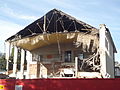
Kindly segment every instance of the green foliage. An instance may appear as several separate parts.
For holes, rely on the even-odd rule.
[[[6,64],[5,55],[2,55],[0,58],[0,70],[6,70]]]

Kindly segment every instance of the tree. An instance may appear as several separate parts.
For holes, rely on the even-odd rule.
[[[0,70],[6,70],[6,64],[5,55],[2,55],[0,58]]]

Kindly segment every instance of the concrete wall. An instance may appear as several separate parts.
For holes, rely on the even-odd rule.
[[[114,49],[113,43],[111,39],[111,36],[105,25],[101,25],[100,28],[99,32],[100,30],[100,55],[101,67],[101,71],[103,75],[103,77],[109,77],[110,75],[110,78],[114,78],[114,52],[113,47]]]
[[[75,57],[79,55],[77,54],[84,54],[84,58],[86,58],[90,56],[91,55],[93,54],[90,52],[83,52],[81,48],[82,47],[76,48],[74,44],[73,46],[73,43],[63,43],[65,44],[60,44],[60,50],[58,49],[58,45],[57,44],[49,45],[45,47],[42,47],[32,51],[31,53],[34,55],[35,54],[40,56],[42,60],[43,58],[43,61],[48,61],[48,62],[53,60],[54,61],[60,61],[64,62],[64,59],[65,57],[64,58],[65,54],[64,56],[65,51],[71,51],[72,57],[72,62],[74,62]],[[46,57],[48,56],[50,55],[54,55],[48,58]]]
[[[108,49],[106,49],[106,58],[107,64],[106,62],[107,71],[111,76],[111,78],[114,78],[114,59],[113,55],[114,57],[113,53],[114,54],[113,50],[113,46],[111,41],[109,35],[105,35],[108,36],[106,38],[108,42],[107,41],[108,45]],[[108,34],[107,32],[106,34]]]

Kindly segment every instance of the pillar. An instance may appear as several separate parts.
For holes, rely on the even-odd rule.
[[[8,42],[5,43],[6,48],[5,52],[6,54],[5,59],[6,57],[6,69],[7,71],[6,73],[8,76],[9,72],[9,64],[10,52],[10,43]]]
[[[106,26],[104,24],[100,24],[99,35],[100,35],[99,42],[100,55],[100,59],[101,69],[100,71],[103,77],[104,79],[105,77],[106,72],[107,74],[106,67],[106,50],[105,46],[106,48],[105,44],[106,32],[105,34],[106,30]]]
[[[21,75],[20,79],[23,79],[24,77],[24,67],[25,55],[25,50],[23,49],[21,49],[21,65],[20,69]]]
[[[75,76],[78,77],[78,57],[75,57]]]
[[[18,49],[15,45],[14,47],[14,54],[13,63],[14,61],[13,68],[13,76],[16,77],[17,75],[16,76],[17,72],[17,61],[18,53]]]
[[[32,62],[32,55],[30,51],[26,51],[26,55],[27,65],[27,77],[25,78],[30,79],[30,62]]]

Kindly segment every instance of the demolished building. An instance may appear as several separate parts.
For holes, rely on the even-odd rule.
[[[6,68],[7,70],[7,74],[10,75],[10,71],[9,66],[10,66],[10,62],[13,62],[13,68],[11,76],[14,77],[22,79],[23,78],[29,79],[36,78],[54,78],[58,77],[58,78],[62,77],[89,78],[114,78],[114,54],[117,52],[115,46],[108,28],[103,24],[101,24],[99,29],[98,29],[71,16],[59,10],[55,9],[54,9],[45,14],[44,16],[25,27],[25,28],[14,35],[10,37],[6,40],[6,56],[7,64]],[[20,68],[19,71],[17,67],[18,61],[18,57],[20,57]],[[14,53],[13,57],[13,61],[9,60],[12,54],[10,53]],[[20,53],[20,55],[17,54]]]

